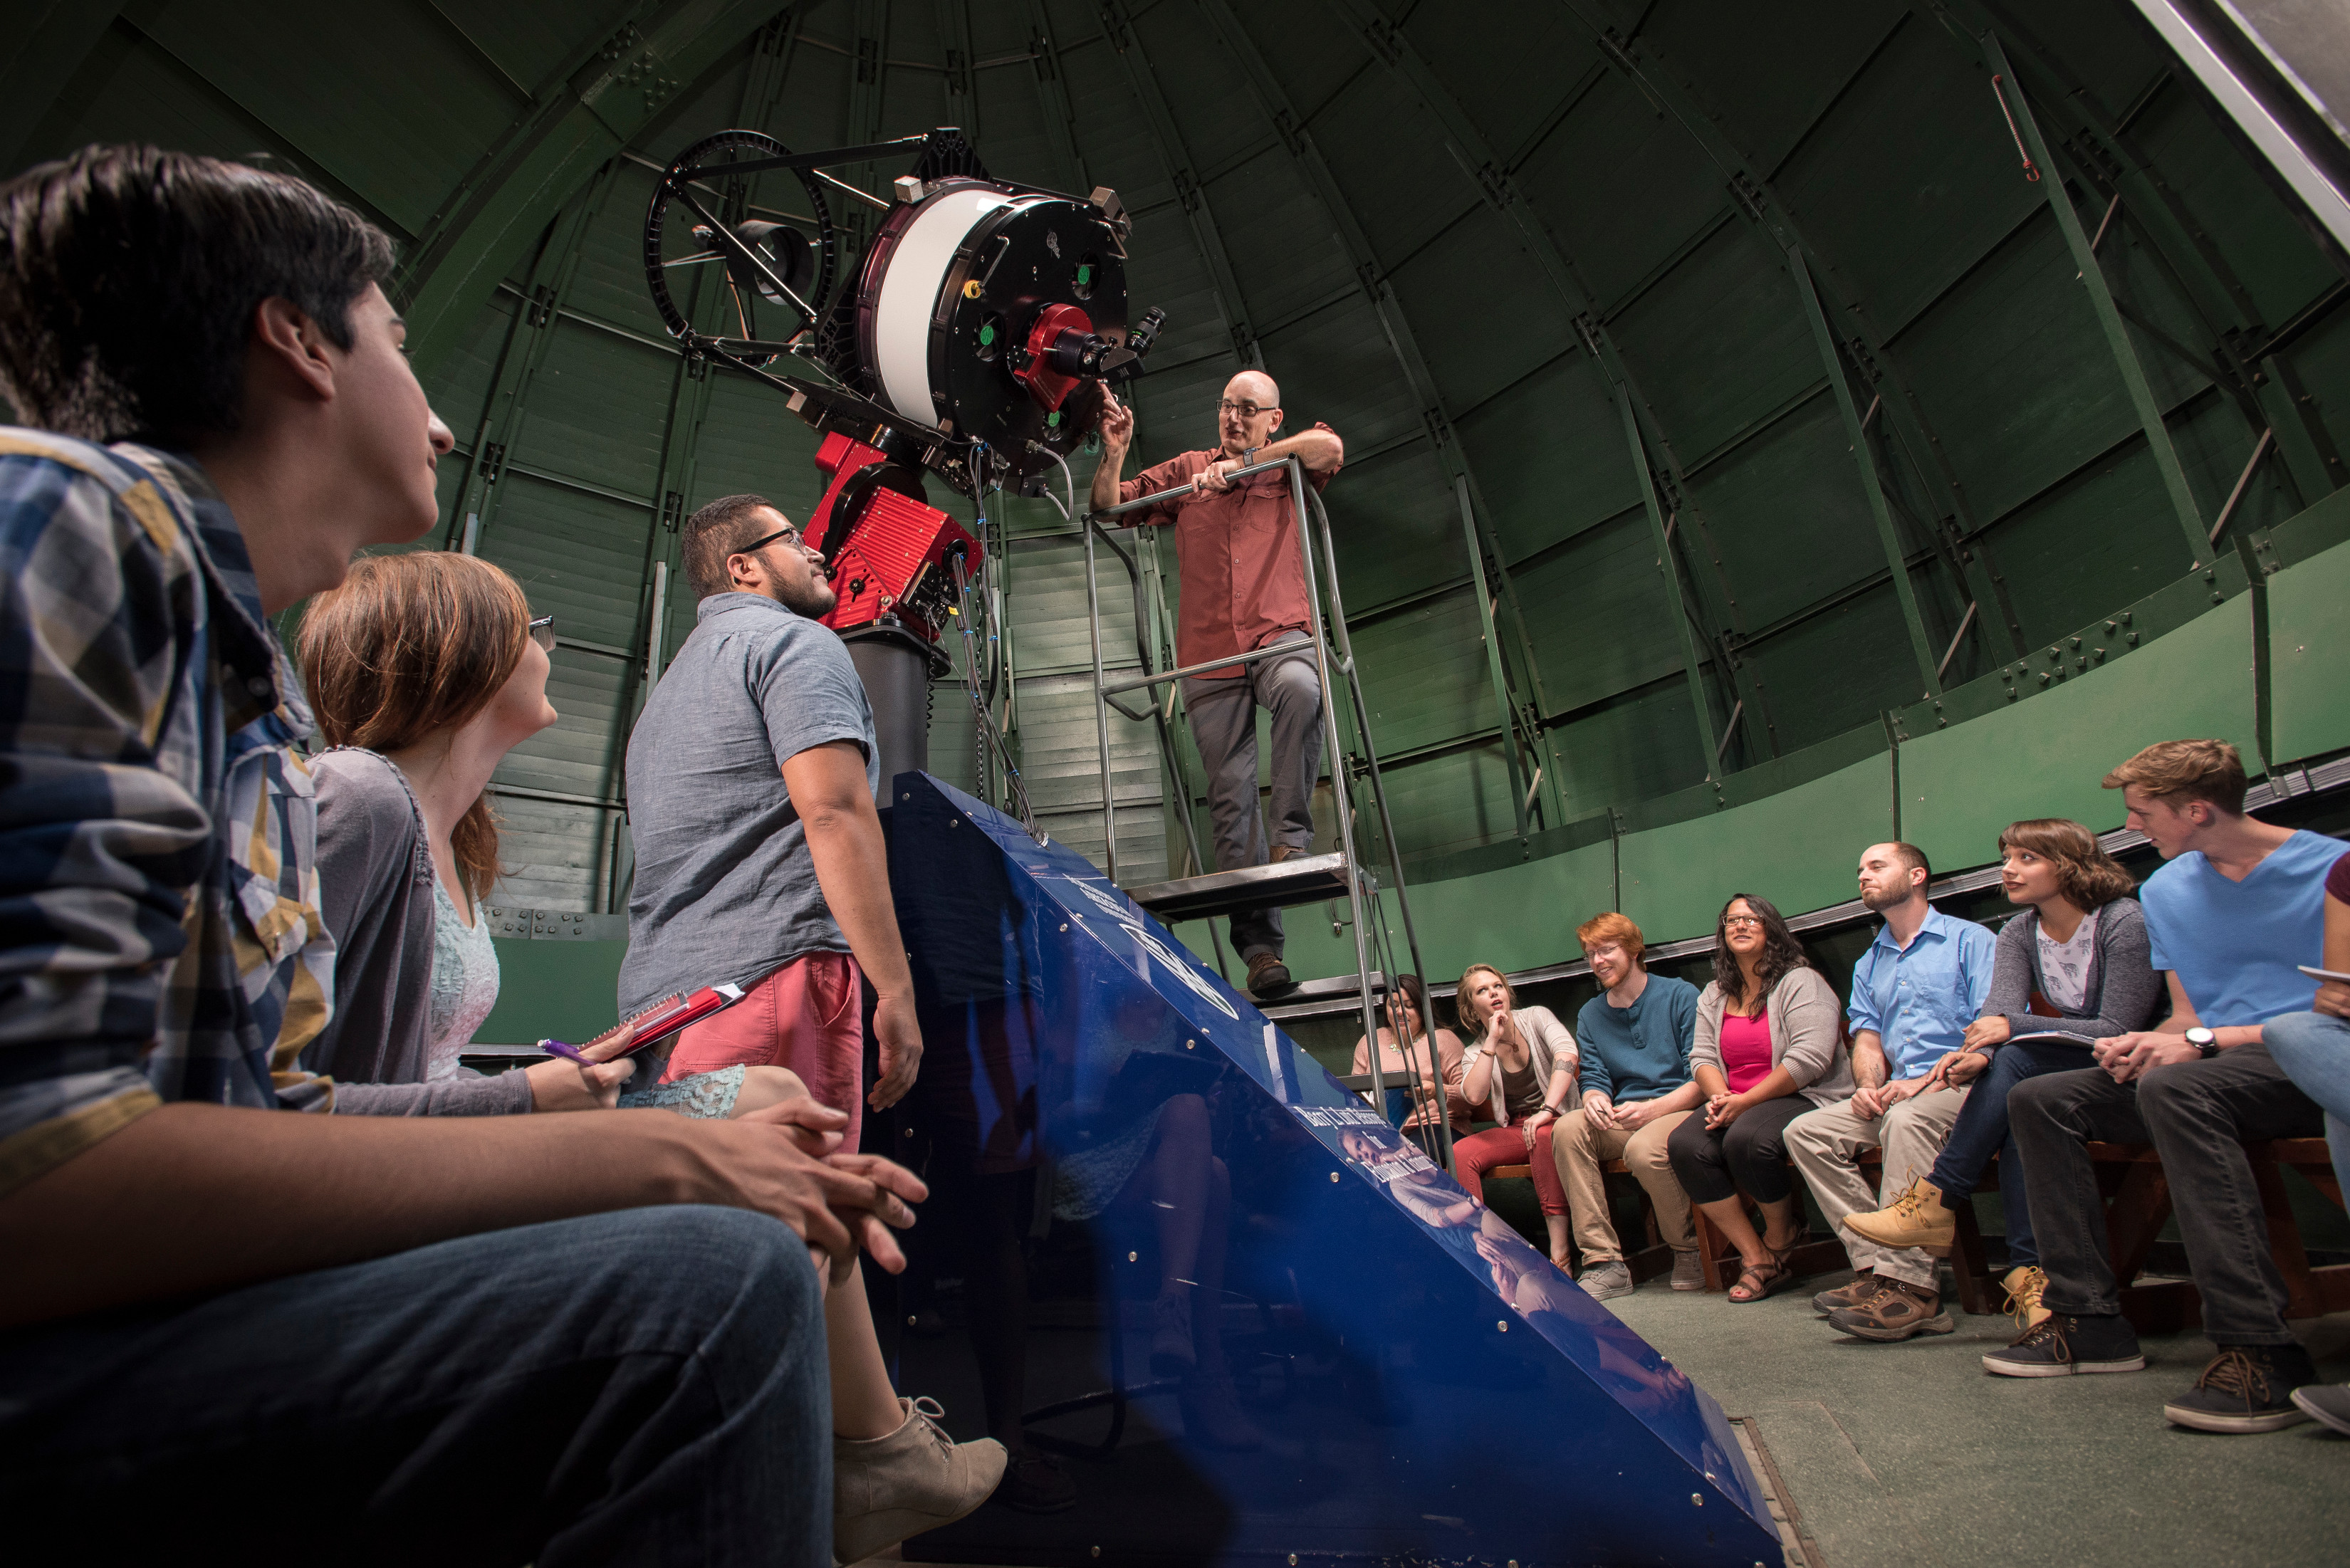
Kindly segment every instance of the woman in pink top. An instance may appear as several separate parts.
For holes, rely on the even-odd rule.
[[[1706,1096],[1706,1111],[1685,1118],[1668,1137],[1668,1152],[1676,1178],[1696,1205],[1739,1251],[1742,1272],[1728,1295],[1734,1304],[1758,1301],[1794,1281],[1788,1259],[1804,1234],[1800,1202],[1788,1171],[1784,1128],[1802,1113],[1851,1095],[1854,1078],[1841,1044],[1841,1008],[1835,989],[1814,970],[1776,908],[1760,897],[1741,894],[1728,900],[1718,921],[1714,980],[1700,996],[1690,1064],[1693,1078]],[[1740,1200],[1742,1188],[1765,1217],[1764,1233],[1758,1236]]]

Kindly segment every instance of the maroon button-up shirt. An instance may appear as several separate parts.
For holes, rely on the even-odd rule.
[[[1175,526],[1180,585],[1177,633],[1177,660],[1184,667],[1262,647],[1291,633],[1310,633],[1311,610],[1286,473],[1275,471],[1254,476],[1219,494],[1197,493],[1125,515],[1124,520],[1141,524]],[[1120,483],[1121,504],[1185,484],[1228,454],[1211,450],[1182,453]],[[1233,679],[1245,674],[1246,665],[1203,671],[1200,679]],[[1317,493],[1336,475],[1307,472]]]

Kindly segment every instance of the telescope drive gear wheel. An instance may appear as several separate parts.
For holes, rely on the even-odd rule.
[[[774,348],[749,351],[725,348],[729,341],[784,345],[817,324],[836,275],[839,238],[814,171],[795,170],[813,213],[812,235],[795,224],[752,217],[746,207],[748,187],[743,177],[730,175],[732,165],[790,155],[782,142],[762,133],[736,129],[713,135],[684,150],[663,173],[647,213],[643,258],[650,293],[668,328],[690,350],[711,342],[747,365],[765,365],[778,356]],[[712,332],[700,331],[671,290],[671,275],[718,265],[725,292]],[[681,290],[691,306],[698,292]]]

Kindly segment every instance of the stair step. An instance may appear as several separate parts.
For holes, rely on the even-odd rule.
[[[1253,909],[1282,908],[1347,897],[1345,857],[1336,853],[1290,857],[1279,863],[1214,873],[1123,889],[1139,905],[1167,923],[1224,915]]]

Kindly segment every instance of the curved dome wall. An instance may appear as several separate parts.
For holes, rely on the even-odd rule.
[[[1279,377],[1293,423],[1326,420],[1348,442],[1347,470],[1329,492],[1346,597],[1409,865],[1461,884],[1430,908],[1511,909],[1527,952],[1565,957],[1573,915],[1617,900],[1684,936],[1690,911],[1655,891],[1674,869],[1772,844],[1794,884],[1819,875],[1788,824],[1825,823],[1835,845],[1956,794],[1995,816],[2066,775],[2022,733],[2126,708],[2162,731],[2206,715],[2273,763],[2350,744],[2338,714],[2277,724],[2261,580],[2267,532],[2335,493],[2350,433],[2350,317],[2342,273],[2124,0],[2052,0],[2022,14],[1979,4],[1469,4],[846,0],[798,5],[390,0],[348,17],[290,5],[160,0],[119,9],[53,5],[0,74],[0,139],[17,166],[94,139],[141,138],[232,156],[268,150],[373,213],[405,241],[419,366],[462,447],[444,471],[442,545],[466,535],[560,617],[556,700],[566,719],[501,771],[517,904],[602,912],[625,870],[618,763],[653,630],[652,568],[675,564],[674,521],[712,495],[759,489],[796,513],[816,497],[811,440],[764,386],[683,374],[643,293],[637,254],[652,168],[711,130],[749,124],[807,149],[960,123],[999,172],[1070,190],[1113,185],[1136,216],[1132,293],[1170,317],[1138,398],[1143,462],[1206,441],[1217,389],[1244,364]],[[1072,535],[1029,504],[1009,571],[1019,695],[1011,713],[1034,794],[1060,837],[1098,846],[1081,580]],[[1180,861],[1154,745],[1132,732],[1118,742],[1134,880]],[[968,774],[969,716],[942,688],[933,743],[938,772]],[[2051,199],[2067,200],[2119,312],[2109,337]],[[2045,179],[2028,181],[1992,74],[2045,137]],[[1468,551],[1482,553],[1507,691],[1495,692]],[[1934,748],[1946,725],[1993,712],[2004,741]],[[788,177],[766,176],[745,199],[790,211]],[[659,647],[691,629],[691,607],[670,594]],[[1127,647],[1132,610],[1115,584],[1110,642]],[[1146,637],[1162,637],[1172,584],[1144,607]],[[2067,762],[2094,774],[2118,729]],[[2323,516],[2280,548],[2314,554]],[[1989,853],[1950,826],[1961,864]]]

